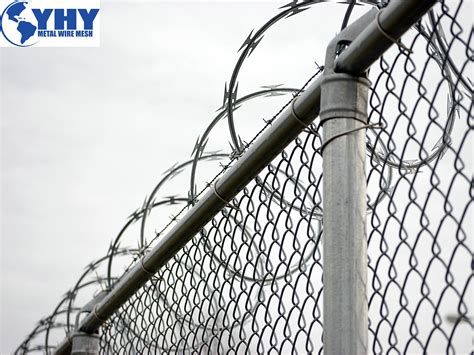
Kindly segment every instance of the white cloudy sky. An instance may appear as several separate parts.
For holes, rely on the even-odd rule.
[[[101,48],[61,48],[1,49],[1,146],[2,150],[1,245],[1,353],[10,353],[40,318],[49,314],[66,291],[72,286],[86,264],[106,253],[107,247],[129,214],[137,208],[165,170],[174,163],[188,158],[198,134],[204,129],[222,103],[223,90],[238,57],[237,51],[251,30],[260,26],[276,13],[281,1],[200,2],[162,1],[132,2],[102,1]],[[323,61],[325,44],[338,30],[344,6],[331,4],[323,10],[314,9],[275,26],[245,65],[240,78],[239,94],[249,93],[262,85],[282,83],[298,87],[315,71],[314,60]],[[260,127],[260,118],[279,108],[273,103],[267,112],[255,112],[255,118],[247,119],[245,127],[250,133]]]
[[[221,1],[217,2],[177,1],[103,1],[102,2],[101,48],[58,48],[2,49],[0,53],[1,67],[1,270],[1,330],[0,353],[11,353],[40,318],[49,314],[62,296],[74,283],[88,262],[104,255],[111,240],[122,226],[127,216],[139,206],[165,170],[176,162],[188,159],[197,137],[205,128],[222,102],[224,83],[228,81],[238,57],[237,51],[251,30],[259,27],[278,11],[278,7],[290,1]],[[262,85],[283,83],[291,87],[300,87],[316,69],[313,61],[323,62],[325,45],[339,29],[345,4],[323,4],[274,26],[245,64],[239,79],[239,96],[255,91]],[[252,104],[239,117],[241,131],[250,134],[261,127],[261,118],[271,116],[284,102],[280,98]],[[222,137],[215,137],[214,147],[228,148],[224,128]],[[355,19],[368,8],[359,7],[354,14]],[[187,194],[187,190],[170,192],[164,196],[178,193]]]

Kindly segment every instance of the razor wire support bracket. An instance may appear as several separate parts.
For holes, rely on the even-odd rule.
[[[98,331],[94,333],[88,333],[84,332],[79,329],[79,317],[81,313],[95,313],[95,306],[107,295],[107,291],[102,291],[93,298],[93,299],[86,304],[77,315],[75,325],[75,330],[72,336],[72,342],[71,355],[98,355],[100,347],[100,335]]]
[[[367,353],[368,334],[367,275],[366,206],[365,146],[365,128],[367,124],[367,100],[370,83],[366,77],[334,72],[335,61],[340,52],[345,49],[376,16],[377,10],[373,9],[344,30],[329,44],[326,54],[325,69],[321,89],[320,121],[323,128],[323,203],[323,264],[324,284],[323,333],[324,353],[329,355],[344,354],[362,355]]]

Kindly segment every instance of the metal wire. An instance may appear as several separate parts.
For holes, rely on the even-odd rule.
[[[469,13],[469,1],[440,2],[427,17],[402,38],[404,48],[393,46],[370,70],[371,87],[367,131],[367,149],[369,289],[369,351],[374,354],[437,353],[468,353],[472,351],[473,303],[473,244],[469,221],[473,197],[472,160],[472,94],[473,30],[461,21],[462,13]],[[185,353],[268,354],[323,353],[322,305],[323,289],[322,238],[323,234],[322,205],[322,167],[320,126],[316,124],[309,127],[219,213],[201,232],[105,323],[101,330],[100,354]],[[243,51],[225,91],[223,106],[194,147],[191,159],[168,170],[141,207],[134,212],[111,244],[106,256],[89,265],[74,287],[62,299],[51,315],[42,320],[15,352],[21,354],[40,350],[49,353],[54,347],[54,341],[74,331],[72,320],[80,309],[81,301],[98,288],[111,289],[125,270],[143,257],[147,250],[218,178],[253,142],[242,142],[233,123],[233,111],[248,100],[275,94],[299,94],[321,69],[300,89],[272,87],[238,98],[236,90],[237,77],[245,58],[252,53],[268,29],[275,23],[324,1],[294,1],[244,42]],[[205,151],[208,138],[216,124],[224,118],[228,119],[232,145],[230,154]],[[148,214],[178,204],[184,205],[149,242],[144,238]],[[190,167],[190,190],[187,196],[172,196],[157,200],[157,193],[169,180]],[[227,159],[231,159],[222,166],[222,171],[199,192],[195,183],[198,163]],[[138,221],[138,247],[122,247],[124,237]],[[349,0],[342,27],[346,26],[355,3]],[[281,110],[264,124],[257,136],[274,121]],[[388,2],[365,1],[360,3],[382,7]]]

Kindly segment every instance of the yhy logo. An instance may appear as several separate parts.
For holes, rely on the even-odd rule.
[[[1,13],[0,24],[0,47],[29,47],[33,46],[46,47],[97,47],[100,43],[100,0],[15,0],[0,0],[0,9]]]

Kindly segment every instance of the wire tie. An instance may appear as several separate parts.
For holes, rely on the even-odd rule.
[[[140,264],[142,271],[143,271],[147,274],[151,276],[154,276],[155,273],[146,268],[143,262],[144,257],[143,256],[140,260]]]
[[[301,120],[301,119],[296,113],[294,108],[294,104],[296,100],[296,98],[292,101],[291,106],[291,110],[294,117],[298,122],[301,125],[305,128],[309,125],[305,123]]]
[[[320,148],[318,149],[321,155],[323,151],[327,145],[338,138],[348,135],[348,134],[356,132],[363,129],[372,128],[381,128],[385,127],[382,124],[378,123],[375,123],[371,124],[365,124],[364,126],[358,127],[336,135],[330,138],[329,140],[322,144]]]
[[[366,125],[368,123],[364,120],[356,117],[350,116],[340,116],[336,117],[328,117],[323,119],[323,118],[320,119],[319,126],[323,126],[327,121],[338,119],[350,119],[355,120],[362,123],[362,124]]]
[[[216,188],[217,180],[216,183],[213,184],[213,191],[214,193],[218,198],[220,200],[228,207],[234,209],[238,211],[240,211],[241,210],[237,207],[230,204],[230,202],[225,200],[218,192]]]
[[[382,27],[380,21],[380,15],[382,12],[383,11],[379,11],[376,16],[376,24],[377,28],[383,36],[390,40],[392,43],[396,44],[402,49],[403,49],[409,53],[413,53],[413,51],[407,47],[402,43],[400,39],[398,40],[397,40],[386,32]]]
[[[106,321],[106,320],[101,318],[101,317],[98,316],[96,308],[97,308],[98,304],[96,304],[93,309],[93,312],[92,313],[96,319],[100,321],[101,323],[105,323]]]

